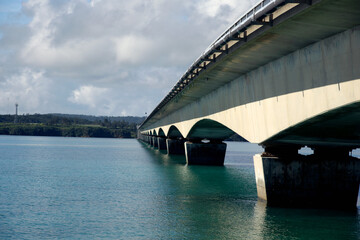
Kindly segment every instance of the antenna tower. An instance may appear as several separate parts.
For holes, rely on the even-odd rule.
[[[15,109],[16,107],[15,116],[14,123],[18,123],[18,103],[15,103]]]

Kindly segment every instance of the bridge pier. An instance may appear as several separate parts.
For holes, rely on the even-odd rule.
[[[261,199],[266,200],[269,206],[280,206],[284,207],[288,206],[307,207],[342,208],[356,208],[360,178],[360,159],[349,156],[349,149],[328,147],[330,148],[320,148],[314,148],[314,155],[305,156],[297,154],[273,155],[266,152],[261,155],[254,155],[254,164],[258,196]]]
[[[157,137],[153,136],[155,137],[152,137],[152,144],[153,142],[152,146],[155,148],[158,148],[158,144]]]
[[[153,148],[154,146],[154,137],[152,136],[150,136],[150,144]]]
[[[157,137],[157,142],[158,146],[157,144],[159,150],[165,150],[167,149],[166,142],[166,138],[164,137]]]
[[[212,142],[210,141],[209,143],[195,142],[185,142],[185,149],[186,161],[188,165],[207,165],[222,166],[224,165],[224,161],[226,149],[226,143],[220,142]]]
[[[185,142],[182,138],[181,140],[175,139],[166,139],[166,141],[167,153],[171,155],[173,154],[176,155],[184,155],[185,153],[185,149],[184,144]]]

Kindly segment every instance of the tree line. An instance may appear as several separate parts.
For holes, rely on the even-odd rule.
[[[27,114],[17,116],[17,123],[14,123],[15,115],[0,115],[0,134],[5,135],[18,135],[41,136],[55,136],[78,137],[93,137],[116,138],[136,138],[137,125],[141,123],[144,118],[136,117],[131,117],[132,123],[121,119],[123,117],[112,118],[91,116],[91,118],[81,117],[76,117],[80,115],[34,114]],[[129,119],[129,117],[124,117],[124,119]]]

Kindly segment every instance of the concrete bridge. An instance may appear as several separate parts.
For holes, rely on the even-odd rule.
[[[227,30],[195,61],[167,95],[139,127],[139,138],[160,149],[166,149],[169,154],[186,154],[187,164],[223,165],[227,145],[222,141],[236,133],[250,142],[262,145],[265,150],[263,154],[254,156],[254,164],[259,198],[267,200],[269,205],[301,205],[349,208],[356,206],[360,176],[360,161],[348,155],[350,151],[360,146],[360,0],[263,0],[242,16]],[[307,156],[298,155],[298,151],[303,145],[314,149],[314,154]]]

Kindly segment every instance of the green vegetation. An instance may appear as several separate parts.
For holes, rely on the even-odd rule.
[[[145,118],[135,117],[100,117],[80,115],[48,114],[35,114],[31,115],[22,115],[18,116],[18,123],[14,123],[14,115],[0,115],[0,135],[18,135],[41,136],[55,136],[78,137],[91,137],[114,138],[132,138],[136,137],[136,126],[142,122]]]

